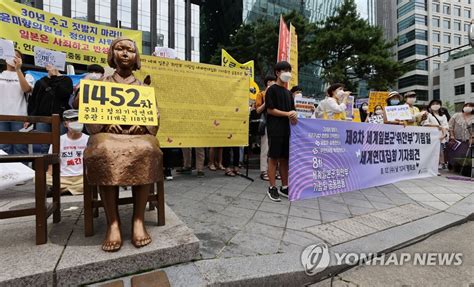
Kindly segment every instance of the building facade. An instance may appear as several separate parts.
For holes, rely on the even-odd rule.
[[[447,61],[440,64],[440,68],[433,72],[432,76],[433,86],[433,99],[441,99],[446,106],[447,102],[451,106],[453,106],[455,111],[457,112],[461,111],[465,102],[474,102],[474,48],[473,48],[451,55]]]
[[[377,11],[380,12],[377,18],[377,24],[385,28],[385,34],[393,40],[398,37],[399,41],[396,50],[398,60],[406,63],[410,70],[398,80],[398,90],[403,93],[409,91],[415,91],[421,104],[426,103],[433,98],[433,72],[439,70],[442,63],[447,61],[450,53],[448,51],[468,43],[468,30],[474,8],[474,0],[396,0],[396,6],[389,3],[394,1],[377,1]],[[435,55],[443,52],[447,53],[422,61],[429,56]]]
[[[175,48],[178,58],[200,62],[200,43],[199,36],[200,18],[199,7],[201,1],[193,0],[99,0],[16,0],[18,2],[38,8],[52,13],[86,21],[111,26],[142,31],[143,43],[143,54],[150,55],[156,46]]]

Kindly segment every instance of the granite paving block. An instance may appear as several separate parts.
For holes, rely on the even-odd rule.
[[[353,218],[354,220],[378,230],[382,230],[396,226],[396,224],[392,222],[390,222],[374,216],[370,214],[369,214],[361,216],[357,216]]]
[[[348,207],[350,211],[353,216],[366,214],[372,212],[376,211],[378,209],[372,208],[359,207],[353,206],[348,206]]]
[[[464,198],[463,197],[459,195],[455,194],[432,194],[436,197],[441,200],[445,202],[455,202],[459,201]]]
[[[319,203],[320,209],[321,211],[338,212],[336,213],[350,214],[349,209],[348,209],[346,204],[334,203],[325,202],[321,202]]]
[[[274,239],[263,235],[250,232],[244,231],[240,232],[231,239],[230,243],[243,248],[254,251],[258,254],[275,254],[278,250],[281,237],[278,239]],[[283,229],[281,232],[283,233]]]
[[[420,202],[435,202],[440,201],[439,199],[432,195],[427,193],[428,194],[408,194],[409,197],[414,200]]]
[[[307,218],[308,219],[319,220],[321,219],[320,212],[318,209],[308,208],[306,207],[296,206],[293,204],[291,204],[289,214],[291,216]]]
[[[282,238],[284,232],[284,228],[282,227],[277,227],[259,223],[255,222],[249,222],[251,223],[247,224],[243,230],[243,232],[250,233],[258,234],[272,239],[279,240]]]
[[[259,252],[247,248],[242,245],[236,244],[230,242],[220,251],[215,259],[230,258],[244,257],[257,256]]]
[[[336,245],[356,238],[357,237],[336,227],[330,224],[324,224],[316,226],[307,228],[306,227],[306,231],[311,233],[327,242],[332,245]]]
[[[288,219],[286,227],[287,229],[298,230],[302,230],[307,227],[313,226],[321,224],[321,221],[319,220],[315,220],[297,217],[289,216]]]
[[[371,202],[374,207],[378,210],[382,210],[390,208],[397,206],[398,205],[396,205],[392,203],[387,203],[375,202],[373,201]]]
[[[285,227],[287,219],[287,216],[281,215],[282,214],[271,213],[260,211],[256,211],[255,215],[251,221],[254,222],[271,225],[272,226],[281,227]]]
[[[353,219],[355,218],[349,218],[351,219],[347,219],[336,221],[329,224],[333,226],[344,231],[357,237],[360,237],[376,232],[377,230],[366,225],[356,220]]]
[[[474,212],[474,195],[471,195],[456,203],[452,206],[447,209],[446,208],[446,212],[463,216],[471,216]]]
[[[362,200],[351,198],[346,198],[345,201],[346,204],[350,206],[368,208],[373,208],[373,206],[369,200],[367,199]]]
[[[257,210],[260,205],[262,200],[254,200],[241,197],[239,197],[232,202],[231,205],[236,207],[249,209],[253,210]]]
[[[323,223],[331,222],[337,220],[344,219],[352,217],[351,215],[347,213],[343,213],[327,211],[321,210],[321,218]]]
[[[449,206],[449,205],[443,202],[439,201],[440,202],[422,202],[422,204],[428,207],[434,208],[440,210],[444,210],[450,207]]]
[[[369,195],[365,195],[366,198],[372,203],[376,202],[378,203],[382,203],[393,204],[393,202],[387,197],[383,195],[381,196]]]
[[[282,240],[285,242],[290,243],[296,245],[305,247],[312,244],[316,244],[324,242],[321,239],[314,235],[308,232],[302,231],[290,230],[286,230],[284,233]]]
[[[355,199],[362,200],[366,200],[366,198],[364,194],[362,193],[348,192],[346,192],[341,195],[344,200],[349,199]]]
[[[287,216],[289,211],[290,205],[285,205],[275,204],[274,202],[270,203],[266,202],[263,202],[259,207],[259,211],[269,212],[281,214]]]
[[[243,208],[241,208],[237,207],[230,205],[223,210],[219,212],[219,214],[228,215],[226,216],[236,217],[242,219],[246,219],[248,220],[253,217],[256,211],[254,210]]]
[[[166,226],[156,226],[156,211],[146,212],[147,229],[153,240],[151,244],[139,249],[132,246],[130,242],[130,221],[124,219],[131,218],[132,209],[121,209],[122,225],[124,244],[119,252],[109,253],[101,251],[101,244],[106,230],[105,217],[101,216],[95,220],[96,235],[89,237],[84,237],[83,226],[82,222],[76,225],[67,246],[64,250],[61,260],[56,269],[58,286],[82,284],[131,273],[158,268],[162,266],[186,262],[199,257],[199,241],[193,233],[174,213],[170,208],[166,206]]]
[[[294,206],[308,208],[317,209],[318,211],[319,207],[319,204],[318,199],[306,199],[304,200],[299,200],[291,202],[291,205]]]
[[[261,191],[257,193],[255,192],[249,192],[246,190],[239,194],[238,198],[248,199],[252,200],[261,201],[267,196],[266,193],[266,191]]]

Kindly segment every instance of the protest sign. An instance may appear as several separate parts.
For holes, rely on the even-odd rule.
[[[35,171],[30,168],[22,163],[0,163],[0,190],[4,190],[26,181],[33,179],[35,175]],[[0,157],[8,154],[0,149]]]
[[[155,56],[166,58],[175,59],[177,56],[176,51],[173,49],[166,47],[155,47],[154,53],[154,57]]]
[[[410,120],[414,117],[410,114],[409,106],[405,104],[406,105],[390,106],[385,107],[385,111],[387,119],[387,121],[406,120]]]
[[[389,92],[383,92],[371,91],[369,94],[369,103],[368,101],[369,108],[369,112],[374,112],[375,108],[375,106],[380,105],[380,106],[384,107],[388,104],[386,104],[386,100],[388,96]]]
[[[243,70],[247,71],[249,77],[249,93],[250,91],[249,98],[253,100],[257,99],[256,98],[256,96],[260,91],[258,85],[254,80],[255,71],[254,70],[254,61],[249,61],[243,64],[240,63],[233,58],[226,50],[222,49],[221,52],[221,65],[224,67],[243,69]]]
[[[384,122],[384,120],[383,115],[375,115],[368,117],[368,123],[379,124],[383,124]]]
[[[298,85],[298,37],[296,33],[296,29],[291,23],[290,26],[290,43],[289,50],[290,48],[289,55],[289,63],[291,64],[292,68],[292,77],[289,84],[289,90],[293,87]]]
[[[297,125],[291,126],[289,174],[290,201],[353,191],[360,189],[383,185],[403,180],[436,176],[438,172],[438,156],[440,145],[438,129],[425,127],[405,127],[397,125],[382,125],[336,121],[327,121],[316,119],[300,119]]]
[[[107,124],[140,125],[158,125],[157,107],[156,103],[155,92],[153,88],[144,86],[130,85],[108,82],[85,80],[81,80],[80,85],[79,112],[79,122],[89,124]]]
[[[13,42],[11,41],[0,39],[0,59],[9,60],[15,58],[15,54]]]
[[[219,66],[147,56],[142,56],[142,69],[134,73],[142,80],[146,75],[151,75],[151,84],[155,89],[161,117],[160,128],[157,136],[162,147],[209,147],[246,146],[248,142],[249,116],[248,98],[249,90],[249,78],[244,70]]]
[[[295,98],[295,105],[296,111],[298,114],[298,118],[310,118],[312,115],[315,109],[315,99],[310,98],[306,98],[300,97],[302,98]]]
[[[67,57],[67,62],[85,64],[83,65],[94,64],[107,65],[107,55],[111,42],[118,37],[125,37],[134,40],[139,51],[141,51],[142,43],[142,32],[138,31],[123,29],[119,29],[111,27],[78,20],[46,12],[45,11],[11,1],[0,0],[0,38],[10,39],[15,43],[15,48],[19,49],[23,54],[34,55],[34,47],[40,47],[56,51],[65,52]]]
[[[354,106],[354,96],[348,96],[348,98],[346,106],[346,119],[352,120],[353,116]]]
[[[66,54],[64,53],[54,51],[46,49],[39,47],[35,47],[34,50],[34,58],[35,66],[41,67],[45,67],[48,65],[52,65],[52,66],[60,71],[64,71],[66,62]]]

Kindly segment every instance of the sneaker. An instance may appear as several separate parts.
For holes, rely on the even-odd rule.
[[[164,173],[166,181],[167,179],[168,181],[173,180],[173,178],[171,168],[165,168]]]
[[[205,175],[206,174],[202,171],[197,171],[197,177],[199,178],[203,178]]]
[[[278,189],[275,187],[269,187],[267,193],[269,199],[275,202],[280,202],[281,200],[278,193]]]
[[[192,168],[190,167],[185,167],[181,168],[175,171],[178,173],[187,174],[191,174],[192,172]]]
[[[281,187],[279,191],[278,190],[279,195],[284,197],[287,198],[288,198],[288,187],[285,188]]]

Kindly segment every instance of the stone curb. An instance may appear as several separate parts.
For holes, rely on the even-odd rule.
[[[377,254],[393,252],[408,244],[419,241],[430,235],[474,219],[474,193],[445,210],[427,217],[337,245],[330,247],[331,259],[330,265],[324,270],[311,277],[305,274],[303,267],[300,261],[300,252],[292,252],[281,254],[223,259],[204,260],[161,269],[167,273],[172,286],[301,286],[318,282],[352,267],[345,264],[337,266],[334,253],[352,252]]]

